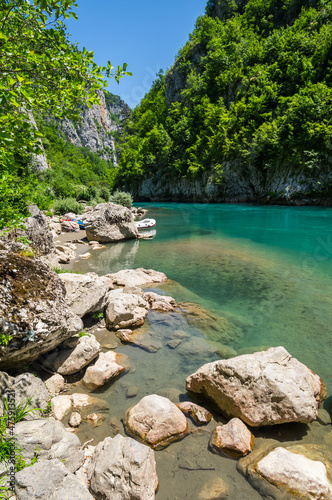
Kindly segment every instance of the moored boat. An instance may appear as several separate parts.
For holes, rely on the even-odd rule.
[[[135,222],[137,229],[146,229],[154,227],[156,224],[156,220],[154,219],[143,219],[143,220]]]

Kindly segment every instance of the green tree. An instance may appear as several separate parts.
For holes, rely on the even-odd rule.
[[[84,48],[81,52],[76,45],[70,42],[63,19],[77,17],[73,9],[77,5],[74,0],[34,0],[30,2],[23,0],[0,0],[0,173],[8,172],[20,178],[23,173],[27,173],[31,154],[40,152],[40,133],[34,128],[30,113],[48,111],[55,117],[63,118],[64,116],[77,117],[81,106],[84,102],[89,106],[99,101],[95,91],[107,85],[105,78],[113,76],[117,82],[124,74],[128,74],[125,64],[114,72],[109,60],[105,67],[97,66],[93,60],[93,52]],[[0,212],[0,219],[6,215]],[[3,185],[2,192],[6,192]]]

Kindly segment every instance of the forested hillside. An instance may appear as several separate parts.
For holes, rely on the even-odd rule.
[[[242,200],[290,202],[300,200],[322,203],[331,200],[332,175],[331,171],[332,127],[332,1],[266,0],[209,0],[205,15],[197,19],[196,26],[187,43],[179,52],[174,65],[166,74],[159,74],[151,89],[132,114],[123,140],[117,181],[119,186],[132,190],[136,198],[158,200],[186,200],[213,201]]]

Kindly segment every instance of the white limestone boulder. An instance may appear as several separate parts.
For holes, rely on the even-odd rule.
[[[111,283],[109,279],[101,277],[94,273],[80,274],[68,273],[64,273],[59,275],[66,288],[66,302],[73,312],[82,318],[85,314],[102,311],[106,304],[107,296]]]
[[[83,215],[82,218],[84,222],[86,234],[89,241],[96,241],[100,243],[109,243],[132,238],[138,238],[138,232],[132,215],[130,209],[113,203],[103,203],[98,205]]]
[[[184,415],[179,408],[167,398],[155,394],[146,396],[142,399],[134,406],[127,411],[126,420],[126,429],[129,434],[139,439],[153,448],[158,449],[162,448],[173,442],[183,438],[188,432],[188,424]]]
[[[83,383],[91,390],[97,389],[99,387],[103,386],[108,383],[113,379],[123,372],[125,368],[119,363],[119,359],[126,355],[121,355],[116,353],[112,351],[109,351],[105,353],[100,353],[99,357],[94,365],[88,367],[83,378]]]
[[[113,330],[123,329],[137,327],[143,324],[148,313],[149,305],[139,294],[133,294],[123,293],[122,290],[112,290],[108,296],[108,302],[105,313],[106,329]]]
[[[189,391],[207,396],[215,402],[221,412],[231,417],[238,417],[251,426],[259,426],[279,424],[289,422],[309,423],[317,419],[319,405],[326,395],[325,385],[318,375],[314,374],[311,370],[294,358],[281,346],[252,354],[239,356],[228,360],[221,360],[206,364],[187,378],[186,386]]]
[[[215,453],[228,456],[232,458],[239,458],[246,455],[252,451],[254,444],[254,436],[240,419],[236,418],[232,418],[226,425],[216,427],[211,436],[209,444],[211,450]]]

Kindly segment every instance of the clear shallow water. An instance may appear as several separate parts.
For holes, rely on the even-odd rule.
[[[204,363],[222,357],[227,348],[236,354],[254,351],[263,347],[282,345],[293,355],[321,376],[329,392],[324,408],[331,409],[332,379],[331,367],[332,345],[332,209],[313,207],[264,207],[245,205],[195,205],[170,203],[146,205],[149,210],[148,216],[157,219],[157,233],[155,239],[118,243],[94,252],[88,261],[76,261],[74,269],[81,272],[94,271],[101,275],[127,268],[145,267],[163,271],[173,282],[158,286],[160,292],[172,295],[176,300],[195,302],[212,314],[211,319],[205,316],[201,322],[188,321],[180,314],[165,315],[149,312],[148,323],[142,328],[141,347],[118,345],[117,351],[129,355],[131,370],[100,394],[111,406],[110,416],[120,421],[127,409],[147,394],[156,393],[166,396],[175,402],[187,398],[185,391],[185,378]],[[215,423],[209,426],[208,433],[194,434],[156,454],[160,484],[158,499],[198,498],[204,484],[221,478],[227,482],[230,492],[227,498],[261,498],[235,470],[235,462],[211,454],[207,449],[208,440]],[[265,437],[287,441],[295,438],[310,442],[321,442],[328,429],[316,423],[311,426],[281,426],[283,431],[269,430]],[[174,331],[181,331],[188,335],[177,348],[171,349],[167,344],[174,339]],[[111,432],[107,422],[95,430],[96,439],[102,439]],[[129,385],[138,386],[137,396],[129,399],[124,396]],[[100,331],[100,340],[106,344],[112,334]]]

